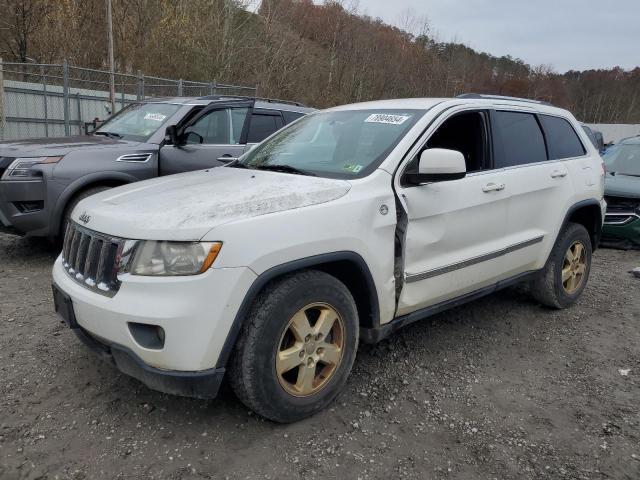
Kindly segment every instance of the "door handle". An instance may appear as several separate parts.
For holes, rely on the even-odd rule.
[[[551,173],[551,177],[554,178],[560,178],[568,176],[566,171],[556,170],[555,170]]]
[[[488,193],[494,191],[500,191],[505,189],[505,184],[503,183],[494,183],[492,182],[487,184],[482,187],[483,192]]]

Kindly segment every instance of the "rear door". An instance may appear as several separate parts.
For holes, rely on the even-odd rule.
[[[285,124],[282,113],[277,110],[254,108],[250,117],[247,138],[247,146],[250,147],[261,142],[275,132],[284,126]]]
[[[182,140],[179,145],[163,145],[160,150],[160,175],[165,175],[219,166],[244,153],[248,131],[248,120],[252,111],[254,101],[241,101],[217,102],[205,108],[179,129],[179,136]]]
[[[547,129],[543,128],[545,120],[533,111],[504,109],[492,112],[496,168],[504,169],[510,197],[508,208],[506,237],[508,244],[513,246],[505,258],[505,267],[504,277],[511,277],[524,272],[541,268],[544,264],[557,235],[558,223],[562,221],[573,192],[566,165],[558,155]]]

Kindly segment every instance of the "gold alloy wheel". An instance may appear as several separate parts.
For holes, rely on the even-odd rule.
[[[276,371],[280,385],[291,395],[301,397],[313,395],[324,387],[337,370],[342,360],[345,336],[344,321],[333,307],[325,303],[314,303],[306,306],[294,314],[289,321],[280,341],[276,359]]]
[[[587,264],[587,260],[586,249],[581,241],[574,241],[565,254],[562,271],[562,281],[563,287],[568,294],[573,294],[580,288],[584,280],[584,276],[586,272]]]

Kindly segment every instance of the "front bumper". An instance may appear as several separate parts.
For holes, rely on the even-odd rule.
[[[640,248],[640,218],[636,218],[636,219],[621,225],[617,224],[605,223],[603,227],[602,245],[615,248],[628,249],[636,249]]]
[[[120,370],[140,380],[152,388],[170,393],[185,391],[179,388],[167,387],[166,378],[181,379],[189,378],[189,382],[216,382],[212,380],[195,380],[198,378],[222,375],[225,367],[217,362],[238,310],[256,275],[248,268],[213,268],[200,275],[185,277],[148,277],[125,275],[121,277],[120,289],[112,298],[95,293],[72,280],[57,258],[53,270],[54,285],[70,298],[78,331],[106,348]],[[161,348],[147,348],[141,345],[130,327],[131,323],[160,326],[166,334]],[[194,396],[194,390],[186,389],[188,396]],[[153,380],[159,376],[164,377],[162,381]]]
[[[0,226],[3,232],[39,236],[45,236],[49,234],[49,227],[50,213],[46,206],[45,196],[46,190],[44,181],[39,179],[27,181],[0,181]],[[20,210],[19,205],[28,206],[35,206],[35,208]]]
[[[205,399],[211,399],[216,397],[224,376],[225,369],[223,368],[194,372],[166,371],[149,366],[130,350],[123,346],[98,340],[81,327],[72,329],[77,337],[88,347],[102,358],[114,364],[121,372],[138,380],[151,389],[174,395]]]

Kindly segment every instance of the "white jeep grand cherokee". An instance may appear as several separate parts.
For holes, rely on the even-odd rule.
[[[375,343],[402,326],[518,282],[528,282],[535,297],[548,307],[563,308],[575,303],[585,287],[603,222],[603,168],[600,156],[570,112],[537,102],[504,97],[466,95],[453,99],[388,100],[337,107],[309,115],[277,133],[228,166],[145,181],[103,192],[82,201],[74,210],[62,252],[53,269],[55,308],[83,341],[113,361],[121,371],[160,391],[201,398],[214,398],[225,374],[241,401],[262,416],[280,422],[293,422],[323,409],[344,387],[360,341]]]

